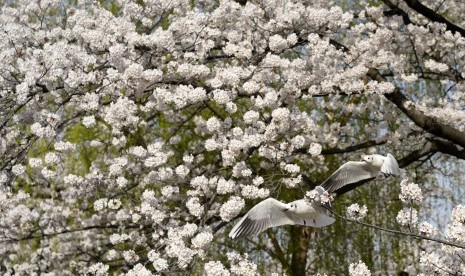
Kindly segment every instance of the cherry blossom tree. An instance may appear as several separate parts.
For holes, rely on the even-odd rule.
[[[306,274],[364,275],[405,273],[431,275],[462,275],[465,270],[465,205],[460,188],[455,188],[464,171],[465,147],[465,68],[465,4],[457,0],[308,1],[285,0],[146,0],[96,1],[20,0],[1,1],[0,16],[0,272],[4,275],[158,275],[194,273],[209,275]],[[339,191],[333,205],[337,222],[319,231],[317,239],[308,227],[286,227],[270,230],[254,238],[233,242],[227,235],[235,220],[262,199],[272,196],[286,202],[301,198],[347,160],[358,160],[361,153],[391,152],[405,170],[405,180],[386,178],[350,185]]]

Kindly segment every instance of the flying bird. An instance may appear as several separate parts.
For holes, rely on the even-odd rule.
[[[243,216],[230,232],[229,237],[233,239],[240,239],[255,235],[269,228],[285,225],[298,225],[309,226],[318,228],[330,225],[336,220],[331,215],[329,201],[326,205],[320,204],[315,201],[310,202],[304,199],[294,201],[286,204],[273,198],[268,198],[255,205],[247,214]],[[326,191],[318,185],[315,189],[318,196],[322,196]]]
[[[355,161],[350,161],[344,164],[320,185],[330,194],[335,193],[342,188],[347,185],[369,180],[375,178],[382,173],[386,175],[400,176],[401,170],[394,156],[388,153],[386,157],[378,154],[370,155],[366,155],[362,157],[362,161],[359,162]]]

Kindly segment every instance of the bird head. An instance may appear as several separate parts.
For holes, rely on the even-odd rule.
[[[360,160],[368,163],[372,163],[373,161],[373,156],[371,155],[362,155],[362,160]]]

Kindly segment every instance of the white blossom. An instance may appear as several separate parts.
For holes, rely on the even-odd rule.
[[[231,273],[238,275],[244,275],[251,276],[258,275],[257,270],[257,265],[254,263],[248,261],[247,258],[247,254],[241,256],[234,254],[232,254],[228,253],[228,258],[232,264],[230,269]]]
[[[268,189],[264,188],[259,188],[255,186],[251,185],[243,185],[242,188],[241,193],[244,198],[252,199],[259,198],[265,198],[269,196],[270,192]]]
[[[184,178],[188,175],[190,170],[189,169],[188,167],[183,165],[179,165],[175,170],[176,174],[182,178]]]
[[[191,155],[187,155],[183,156],[183,161],[188,164],[192,163],[194,161],[194,157]]]
[[[295,174],[300,172],[300,167],[298,165],[292,164],[286,164],[284,168],[286,171],[292,174]]]
[[[134,146],[136,147],[132,147],[129,149],[129,153],[137,157],[141,158],[146,156],[148,151],[141,146]]]
[[[82,122],[83,125],[88,128],[95,126],[96,123],[95,116],[92,115],[90,116],[83,117]]]
[[[142,264],[138,263],[130,270],[126,273],[126,276],[152,276],[153,274],[145,267]]]
[[[289,109],[285,108],[278,108],[274,110],[273,109],[272,115],[273,119],[278,120],[276,121],[284,122],[288,120],[289,119],[290,113]]]
[[[431,223],[423,221],[423,222],[420,223],[418,228],[421,235],[427,236],[431,236],[435,234],[436,232],[436,230]]]
[[[221,206],[220,211],[220,215],[221,219],[225,221],[229,221],[236,217],[242,209],[244,207],[245,203],[243,199],[239,197],[233,196],[234,197],[230,197],[230,199]]]
[[[108,265],[100,262],[93,265],[89,268],[88,273],[90,273],[97,276],[101,276],[108,275],[109,265]]]
[[[190,214],[195,215],[193,216],[199,217],[204,213],[204,209],[202,205],[200,203],[198,198],[197,197],[193,197],[187,200],[186,206],[188,209]]]
[[[425,67],[431,70],[432,71],[440,72],[444,72],[448,70],[449,69],[447,65],[443,63],[437,62],[434,60],[430,59],[430,60],[425,61]]]
[[[264,183],[264,181],[263,177],[259,176],[258,176],[254,178],[253,181],[253,185],[258,186]]]
[[[458,223],[465,224],[465,205],[459,204],[452,210],[451,221],[454,223]]]
[[[259,117],[259,113],[255,111],[251,110],[245,113],[243,117],[245,123],[248,124],[254,124],[257,120],[258,122]]]
[[[114,260],[118,258],[118,252],[116,250],[112,249],[108,251],[106,257],[106,259],[112,261],[110,260]]]
[[[122,235],[116,234],[112,234],[109,239],[111,243],[115,245],[116,244],[121,243],[129,239],[130,238],[129,235],[125,234],[120,234]]]
[[[58,141],[60,142],[56,142],[54,146],[55,150],[58,151],[62,152],[65,151],[74,151],[76,148],[75,144],[65,141]]]
[[[116,210],[120,208],[121,206],[121,201],[118,199],[110,199],[109,201],[108,199],[107,205],[109,209]]]
[[[403,226],[411,225],[415,227],[418,222],[418,217],[417,210],[416,210],[412,208],[410,208],[406,209],[400,210],[396,218],[398,223]]]
[[[308,202],[314,202],[319,203],[324,205],[325,204],[333,200],[332,196],[325,190],[323,191],[317,189],[313,189],[313,190],[308,191],[305,195],[304,199]]]
[[[293,138],[291,142],[293,146],[297,149],[304,147],[305,142],[305,138],[303,136],[299,135]],[[320,153],[316,154],[317,155]],[[314,155],[313,153],[312,155]]]
[[[221,127],[221,122],[215,117],[211,117],[211,118],[207,120],[207,129],[211,132],[217,132]]]
[[[231,274],[230,273],[224,266],[221,262],[217,261],[210,261],[204,265],[205,273],[208,276],[228,276]]]
[[[179,187],[173,186],[164,186],[161,191],[162,195],[167,198],[170,198],[174,196],[175,195],[179,194]]]
[[[123,252],[123,256],[125,261],[129,263],[134,263],[138,261],[139,260],[139,256],[133,251],[135,250],[127,250]]]
[[[41,174],[44,178],[49,180],[53,179],[56,175],[56,171],[52,170],[49,170],[51,169],[45,167],[41,170]]]
[[[359,263],[351,263],[349,266],[349,275],[354,276],[371,276],[371,273],[366,264],[361,261],[357,262]]]
[[[191,241],[194,248],[200,249],[204,248],[210,244],[213,239],[213,237],[212,233],[208,231],[204,231],[196,235]]]
[[[410,203],[411,204],[420,205],[423,199],[423,196],[422,196],[420,187],[416,184],[412,183],[409,183],[407,179],[403,179],[400,185],[401,187],[401,192],[399,196],[399,197],[404,204]]]
[[[137,108],[133,101],[126,98],[119,98],[115,103],[111,103],[110,107],[106,109],[103,119],[114,128],[118,130],[122,127],[136,124],[140,119],[135,115]]]
[[[12,166],[12,173],[18,176],[19,175],[23,174],[25,172],[26,168],[26,167],[20,164],[19,164]]]
[[[72,174],[68,174],[63,178],[63,182],[67,185],[76,185],[80,184],[84,182],[84,179],[82,177]]]
[[[232,114],[236,112],[237,110],[238,109],[236,104],[232,102],[228,102],[227,104],[226,102],[226,106],[225,110],[230,114]]]
[[[276,52],[279,52],[283,50],[288,47],[287,43],[286,39],[285,39],[279,35],[276,34],[276,35],[270,37],[269,42],[270,49]]]
[[[235,183],[233,180],[229,179],[230,180],[225,180],[224,178],[220,178],[218,181],[216,189],[218,194],[227,194],[233,192],[236,184]]]
[[[442,273],[444,268],[444,264],[439,255],[435,252],[428,253],[424,251],[422,251],[420,255],[420,264],[428,273],[428,275],[433,275],[438,273]]]
[[[6,174],[2,172],[0,172],[0,184],[3,184],[7,182],[8,178]]]
[[[100,212],[101,211],[107,207],[107,200],[106,198],[102,198],[97,200],[94,202],[94,209],[96,212]]]
[[[367,213],[367,209],[366,205],[363,205],[361,208],[358,203],[357,203],[350,205],[347,209],[347,214],[349,218],[355,220],[359,220],[363,219],[366,215]]]
[[[31,168],[41,168],[43,165],[42,160],[39,158],[29,158],[29,164]]]
[[[320,144],[316,143],[312,143],[309,148],[308,151],[312,156],[316,156],[320,155],[322,150],[322,146]]]
[[[94,93],[86,93],[82,98],[81,97],[80,108],[86,111],[90,111],[97,110],[99,107],[99,98],[98,94]]]
[[[58,163],[59,161],[60,160],[58,155],[54,152],[48,152],[45,156],[45,163],[49,165],[52,165]]]
[[[216,89],[218,90],[213,91],[213,99],[219,104],[227,104],[231,99],[230,94],[228,91],[224,90]]]
[[[154,260],[152,264],[156,271],[163,271],[167,269],[169,267],[168,262],[166,259],[162,258],[158,258]]]
[[[91,147],[96,147],[98,148],[102,146],[103,144],[102,142],[95,140],[91,140],[93,141],[89,141],[91,142],[89,143]]]

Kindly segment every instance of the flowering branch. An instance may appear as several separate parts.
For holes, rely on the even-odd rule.
[[[462,132],[448,125],[444,124],[439,124],[433,117],[429,116],[423,112],[412,102],[403,94],[401,93],[399,88],[395,88],[392,93],[385,94],[385,97],[393,103],[409,117],[415,124],[423,129],[428,132],[439,137],[446,139],[459,145],[465,148],[465,134]],[[387,81],[380,73],[377,69],[370,68],[367,75],[373,79],[379,82],[383,82]]]
[[[447,28],[447,30],[460,33],[461,35],[465,37],[465,29],[461,28],[458,26],[447,20],[446,18],[425,6],[420,1],[416,0],[405,0],[406,4],[412,9],[421,14],[427,18],[435,22],[446,24]]]
[[[427,240],[459,248],[465,249],[465,244],[461,244],[455,243],[440,239],[438,239],[422,235],[395,230],[382,227],[367,223],[351,219],[338,214],[333,212],[333,213],[336,217],[344,220],[350,222],[365,226],[371,228],[385,232],[386,232],[399,235],[407,236],[416,239]]]

